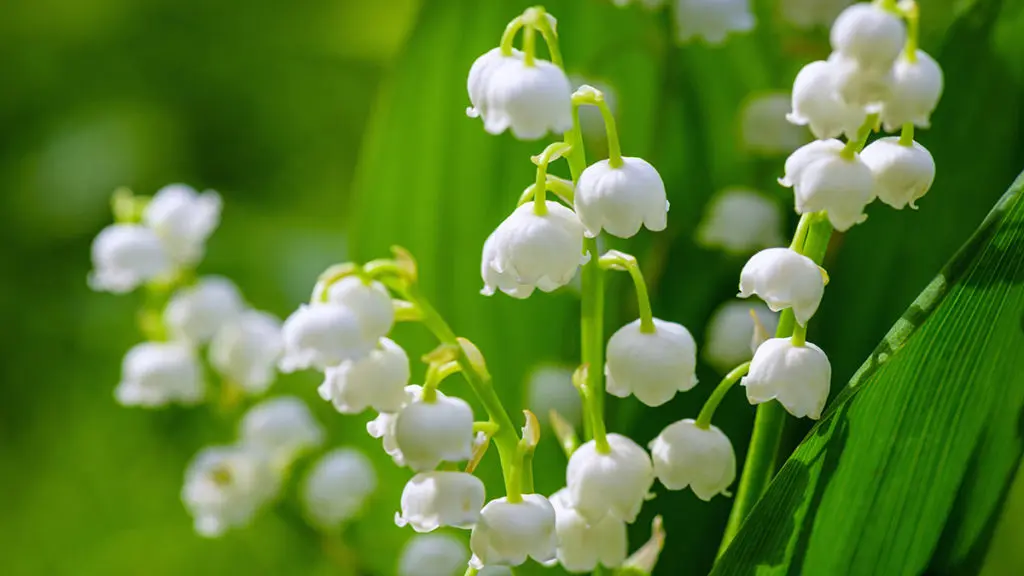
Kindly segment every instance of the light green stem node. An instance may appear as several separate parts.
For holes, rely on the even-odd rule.
[[[149,197],[141,196],[135,196],[129,188],[125,187],[119,187],[113,193],[110,200],[113,217],[116,223],[125,224],[132,224],[139,223],[142,219],[143,212],[150,199]]]
[[[879,117],[878,113],[868,115],[865,121],[859,128],[855,138],[850,138],[841,152],[840,155],[848,160],[854,159],[857,153],[863,150],[872,131],[878,123]]]
[[[900,146],[912,147],[914,142],[914,124],[909,122],[902,125],[899,141]]]
[[[623,161],[616,123],[614,116],[606,101],[602,92],[590,86],[583,86],[574,93],[572,97],[574,120],[574,125],[578,131],[578,108],[583,105],[593,105],[599,107],[606,129],[609,156],[608,161],[611,168],[619,168],[623,165]]]
[[[498,426],[494,422],[488,421],[478,421],[473,423],[473,430],[474,434],[482,432],[487,436],[491,436],[498,431]]]
[[[794,347],[804,347],[806,344],[806,337],[807,327],[806,325],[802,325],[797,322],[793,329],[793,333],[791,338],[791,342]]]
[[[729,390],[744,376],[748,373],[750,366],[750,362],[746,362],[732,369],[721,381],[705,403],[696,420],[696,427],[706,430],[710,427],[712,418],[719,405]]]
[[[644,277],[634,256],[615,250],[610,250],[599,258],[599,264],[602,269],[609,270],[627,271],[630,275],[634,284],[637,298],[640,317],[640,332],[648,334],[652,334],[656,332],[650,301]]]

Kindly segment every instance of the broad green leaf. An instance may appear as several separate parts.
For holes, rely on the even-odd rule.
[[[712,574],[876,574],[971,573],[962,562],[973,553],[983,557],[987,543],[976,534],[999,510],[1024,449],[1018,430],[1024,403],[1024,358],[1021,354],[1024,300],[1024,175],[999,202],[979,229],[898,321],[785,465],[716,567]]]

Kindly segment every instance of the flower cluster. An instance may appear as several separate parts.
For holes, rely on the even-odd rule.
[[[159,407],[170,403],[194,404],[205,400],[207,385],[201,359],[204,349],[212,368],[216,371],[228,393],[263,394],[276,378],[275,364],[283,348],[280,321],[272,315],[249,307],[235,284],[223,276],[195,276],[195,269],[205,252],[205,244],[220,221],[221,197],[211,189],[200,194],[186,185],[176,184],[161,188],[152,198],[138,197],[123,189],[115,193],[113,205],[117,222],[100,231],[92,245],[93,270],[89,276],[89,285],[96,290],[121,294],[145,286],[148,302],[140,316],[141,328],[149,340],[132,347],[124,357],[121,382],[114,391],[118,402],[127,406]]]

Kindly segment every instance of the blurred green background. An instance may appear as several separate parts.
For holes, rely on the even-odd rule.
[[[148,411],[121,408],[112,400],[122,354],[140,338],[133,325],[137,298],[90,293],[85,285],[91,238],[110,221],[108,194],[122,184],[144,195],[175,181],[221,191],[226,208],[201,269],[236,279],[252,304],[284,316],[306,297],[316,275],[334,261],[382,257],[393,242],[409,247],[418,258],[425,288],[458,331],[478,343],[511,410],[522,406],[524,376],[540,361],[574,361],[578,302],[570,291],[521,301],[479,297],[479,248],[533,176],[528,156],[544,146],[485,134],[478,122],[465,118],[465,75],[474,58],[496,44],[505,23],[529,4],[510,0],[315,0],[291,3],[178,0],[10,0],[0,17],[0,165],[4,192],[0,198],[0,296],[5,324],[0,396],[0,574],[343,574],[288,502],[218,541],[198,538],[178,497],[185,464],[202,445],[231,442],[235,416],[209,408]],[[607,0],[566,0],[547,4],[558,20],[568,72],[611,86],[616,95],[624,153],[649,158],[666,179],[672,204],[669,231],[622,246],[637,254],[650,280],[656,315],[688,325],[699,342],[712,309],[731,295],[743,260],[698,248],[691,238],[710,194],[730,184],[759,187],[789,204],[789,192],[774,184],[784,159],[747,155],[737,138],[736,111],[752,92],[788,88],[801,64],[828,55],[826,31],[794,31],[778,19],[776,0],[757,0],[758,29],[718,47],[674,45],[667,14],[616,8]],[[838,389],[949,256],[963,242],[1024,165],[1024,3],[1014,0],[937,0],[922,3],[923,47],[938,57],[948,82],[931,130],[918,132],[938,164],[938,180],[917,213],[872,205],[868,222],[833,243],[826,265],[833,279],[809,337],[828,351]],[[342,417],[316,398],[313,374],[284,377],[273,391],[300,394],[330,431],[331,444],[361,445],[377,460],[382,486],[367,518],[345,534],[369,574],[393,574],[397,548],[412,532],[395,528],[391,518],[409,471],[394,469],[362,428],[366,417]],[[652,514],[663,513],[670,540],[659,574],[703,574],[709,569],[730,501],[699,502],[691,493],[659,490],[632,531],[634,547],[646,539]],[[669,422],[695,414],[711,389],[706,384],[658,409],[642,409],[631,400],[609,402],[610,427],[646,443]],[[989,555],[990,574],[1024,573],[1024,498],[1016,493]],[[754,411],[735,393],[722,405],[720,424],[742,453]],[[624,278],[612,279],[607,331],[635,317],[632,293]],[[549,442],[538,456],[538,489],[549,493],[562,485],[564,460]],[[431,345],[420,329],[402,326],[395,339],[421,353]],[[795,444],[806,429],[793,424],[787,436]],[[712,370],[700,367],[702,382],[716,380]]]

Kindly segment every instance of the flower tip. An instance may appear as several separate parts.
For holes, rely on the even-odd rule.
[[[467,117],[472,118],[476,118],[480,117],[480,114],[478,110],[474,107],[471,106],[466,108],[466,113]]]

